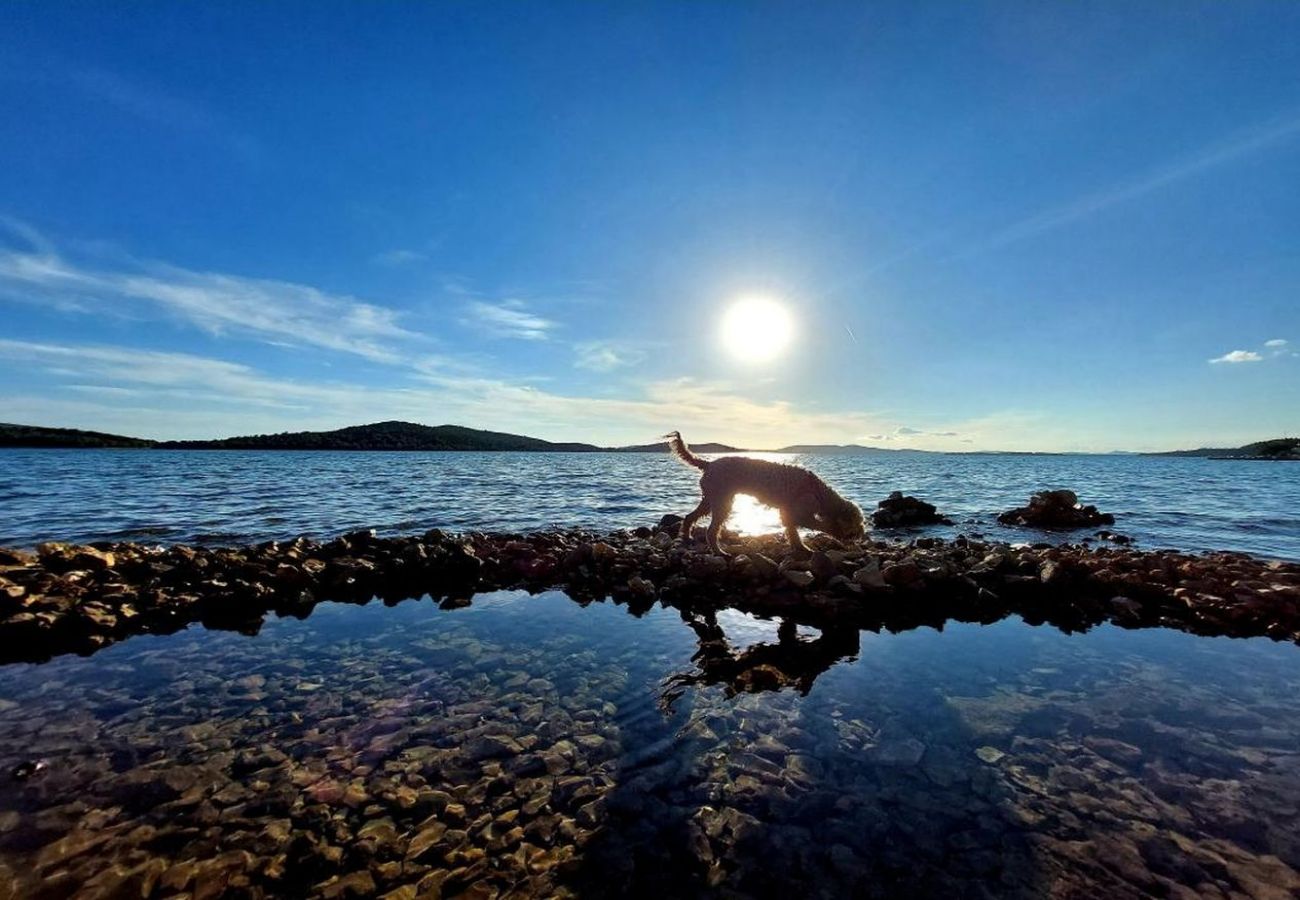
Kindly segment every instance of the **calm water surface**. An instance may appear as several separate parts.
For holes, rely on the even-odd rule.
[[[374,527],[384,532],[415,532],[431,528],[525,531],[551,527],[621,528],[656,522],[664,512],[684,513],[695,504],[697,474],[662,454],[406,453],[0,450],[0,545],[29,546],[46,539],[226,543],[284,538],[302,534],[332,536],[354,527]],[[1036,489],[1066,487],[1117,518],[1116,530],[1137,538],[1140,546],[1194,550],[1231,549],[1272,557],[1300,559],[1300,466],[1294,464],[1128,456],[1017,456],[900,453],[846,456],[792,456],[784,459],[809,466],[868,511],[895,489],[930,500],[957,522],[957,530],[1012,540],[1039,539],[1039,534],[998,527],[995,514],[1023,503]],[[739,504],[732,524],[746,532],[779,529],[772,512]]]
[[[127,641],[92,657],[6,668],[0,692],[0,759],[7,769],[37,759],[48,767],[33,777],[0,784],[0,896],[417,896],[636,895],[971,897],[1294,896],[1300,885],[1300,654],[1290,645],[1110,628],[1073,636],[1016,622],[880,635],[778,634],[777,625],[734,614],[692,627],[662,608],[637,619],[612,604],[579,605],[559,594],[479,596],[471,608],[447,613],[426,602],[358,607],[322,605],[308,621],[272,620],[257,639],[203,630]],[[805,689],[758,691],[782,665]]]

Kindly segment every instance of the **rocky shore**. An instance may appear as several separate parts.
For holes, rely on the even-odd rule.
[[[64,653],[87,654],[133,634],[174,632],[191,624],[256,633],[268,613],[304,617],[322,600],[365,603],[376,597],[388,603],[429,595],[448,608],[468,604],[475,593],[505,589],[562,590],[581,602],[610,598],[637,611],[658,602],[696,614],[728,607],[808,625],[898,630],[953,621],[992,622],[1011,615],[1071,631],[1109,621],[1125,627],[1168,627],[1205,635],[1262,636],[1300,643],[1300,564],[1265,560],[1229,552],[1200,555],[1111,547],[1012,545],[967,539],[920,538],[907,543],[865,542],[847,548],[821,536],[811,537],[812,554],[794,555],[780,536],[729,539],[730,558],[710,554],[700,542],[676,538],[678,519],[667,515],[657,526],[603,534],[573,531],[517,535],[431,531],[421,536],[383,537],[361,530],[323,543],[306,538],[231,548],[100,543],[85,547],[49,542],[30,552],[0,548],[0,662],[39,661]]]

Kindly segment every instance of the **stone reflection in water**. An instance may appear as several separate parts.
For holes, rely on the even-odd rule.
[[[321,608],[307,622],[275,621],[256,639],[200,631],[128,641],[90,659],[8,668],[0,696],[0,760],[6,772],[25,760],[49,763],[37,776],[0,784],[0,896],[364,896],[705,895],[724,890],[739,896],[1291,896],[1298,890],[1300,658],[1294,647],[1107,628],[1072,637],[1015,622],[888,635],[811,634],[729,613],[700,619],[657,608],[636,619],[610,604],[579,605],[550,594],[481,596],[467,609],[441,613],[430,604]],[[672,710],[655,705],[665,687]]]

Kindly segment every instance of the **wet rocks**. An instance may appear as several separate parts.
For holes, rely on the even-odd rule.
[[[1099,512],[1095,506],[1080,504],[1076,495],[1072,490],[1044,490],[1033,495],[1026,506],[1006,511],[998,516],[998,521],[1005,525],[1050,529],[1071,529],[1113,525],[1115,520],[1112,515]]]
[[[476,592],[518,587],[534,592],[559,587],[583,603],[610,598],[642,612],[657,602],[690,610],[734,608],[762,615],[783,615],[808,624],[851,623],[860,627],[912,627],[957,618],[987,622],[1012,613],[1076,630],[1108,620],[1130,627],[1166,626],[1204,633],[1265,634],[1278,640],[1300,640],[1300,566],[1227,553],[1194,556],[1169,552],[1143,553],[1121,545],[1089,546],[1005,545],[966,537],[841,545],[819,534],[808,537],[811,554],[794,553],[779,534],[730,539],[735,556],[722,557],[672,535],[668,530],[453,535],[434,530],[419,536],[385,537],[358,531],[324,543],[304,538],[249,547],[152,547],[124,542],[83,547],[57,543],[42,544],[37,554],[0,549],[0,662],[41,660],[60,653],[90,653],[133,634],[173,632],[192,622],[254,634],[268,613],[304,617],[322,599],[364,604],[377,595],[388,603],[427,595],[448,611],[468,606]],[[1068,492],[1039,493],[1026,509],[1027,521],[1061,523],[1100,516]],[[243,690],[254,701],[257,687]]]
[[[881,528],[902,528],[932,525],[951,525],[953,521],[938,513],[935,506],[911,496],[905,496],[899,491],[894,491],[884,500],[879,502],[877,508],[871,515],[872,525]]]
[[[871,558],[862,566],[854,571],[852,575],[852,581],[862,587],[867,588],[883,588],[887,586],[880,568],[879,562]]]

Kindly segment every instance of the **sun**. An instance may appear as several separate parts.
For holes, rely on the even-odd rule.
[[[729,353],[743,362],[760,363],[776,358],[788,347],[794,335],[794,321],[788,310],[778,302],[764,297],[748,297],[736,301],[723,316],[721,330],[722,341]]]

